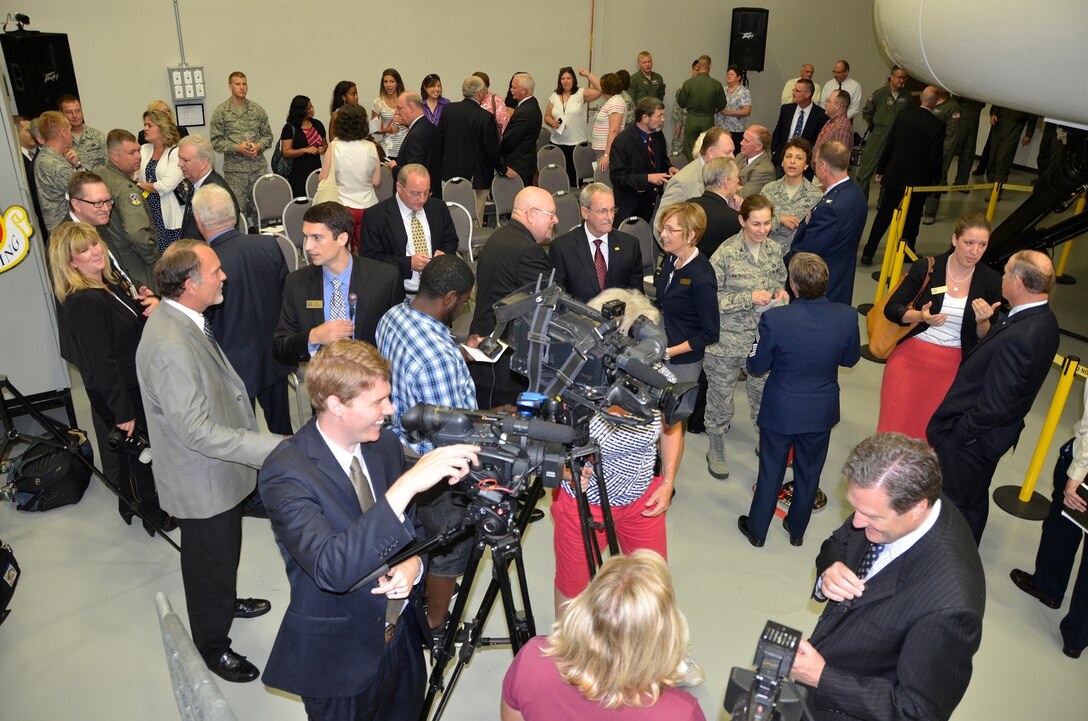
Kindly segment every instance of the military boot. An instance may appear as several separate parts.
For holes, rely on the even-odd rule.
[[[719,433],[715,434],[708,432],[707,436],[709,443],[708,451],[706,456],[709,474],[718,479],[727,479],[730,474],[729,466],[727,461],[724,440],[724,434]]]

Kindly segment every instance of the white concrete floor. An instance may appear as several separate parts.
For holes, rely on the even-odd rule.
[[[168,545],[118,521],[114,497],[95,481],[80,504],[42,514],[20,513],[10,503],[0,507],[0,536],[14,547],[24,572],[7,621],[0,628],[0,717],[14,721],[127,721],[176,718],[177,712],[164,660],[154,605],[155,592],[165,591],[184,621],[184,600],[177,556]],[[850,513],[838,474],[848,449],[875,429],[881,366],[864,361],[841,375],[843,420],[834,432],[822,486],[830,498],[827,509],[814,516],[804,547],[791,548],[784,532],[774,525],[765,549],[752,549],[735,528],[736,517],[747,511],[757,463],[744,393],[738,393],[737,423],[727,440],[734,475],[727,481],[715,481],[705,470],[706,437],[690,436],[670,520],[670,561],[680,601],[693,629],[693,656],[706,670],[706,682],[694,691],[709,719],[725,718],[721,702],[731,666],[750,664],[760,631],[768,618],[810,633],[822,607],[809,600],[818,545]],[[1032,570],[1040,524],[1016,519],[994,507],[981,551],[988,578],[988,603],[981,649],[975,658],[974,678],[954,718],[975,721],[1012,718],[1082,719],[1086,660],[1072,661],[1061,654],[1058,623],[1064,611],[1051,611],[1014,588],[1007,575],[1013,566]],[[272,600],[272,614],[234,623],[234,648],[263,668],[289,596],[282,563],[267,521],[246,518],[238,592]],[[501,680],[511,657],[508,648],[481,649],[463,675],[445,716],[452,721],[497,717]],[[551,529],[547,520],[532,526],[523,543],[537,632],[545,633],[553,621]],[[306,718],[301,703],[255,684],[220,683],[239,720],[275,721]],[[1029,418],[1018,450],[1000,463],[994,486],[1021,484],[1058,376],[1052,371]],[[1063,327],[1086,332],[1083,312],[1088,274],[1088,250],[1076,248],[1068,271],[1082,282],[1057,288],[1052,300]],[[956,215],[983,203],[979,196],[954,195],[945,200],[938,224],[923,227],[920,250],[933,253],[944,248]],[[1050,450],[1038,488],[1047,494],[1056,450],[1081,412],[1079,380]],[[874,285],[867,268],[858,272],[855,302],[870,301]],[[89,427],[86,398],[73,372],[79,421]],[[1060,352],[1087,358],[1085,345],[1063,337]],[[494,612],[487,632],[505,636],[501,612]],[[998,214],[1010,213],[1017,197],[1007,192]],[[485,567],[473,592],[476,600],[490,574]]]

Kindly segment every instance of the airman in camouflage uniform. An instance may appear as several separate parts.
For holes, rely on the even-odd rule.
[[[36,156],[33,163],[39,203],[46,226],[43,230],[43,239],[47,232],[68,219],[68,202],[65,197],[69,181],[76,171],[79,160],[72,148],[71,126],[63,114],[56,111],[47,111],[39,117],[39,126],[44,142]]]
[[[960,110],[957,100],[946,91],[940,89],[938,97],[938,103],[933,110],[933,114],[945,123],[945,138],[943,147],[942,166],[939,184],[948,184],[948,173],[953,156],[959,146],[963,131],[960,126]],[[922,221],[923,224],[934,224],[939,208],[942,193],[934,192],[927,194]]]
[[[728,477],[728,466],[725,461],[724,436],[730,429],[734,411],[733,396],[739,373],[743,369],[756,340],[760,309],[766,306],[753,303],[753,293],[765,290],[772,298],[783,291],[787,275],[781,247],[777,242],[768,238],[759,243],[747,242],[742,231],[722,243],[710,258],[718,283],[718,300],[720,316],[720,341],[705,348],[704,365],[708,386],[705,425],[713,453],[708,453],[708,464],[712,475],[719,478]],[[746,384],[753,426],[757,428],[757,419],[766,378],[749,375]]]
[[[907,78],[906,72],[897,66],[893,66],[888,84],[874,91],[869,97],[862,110],[862,117],[869,126],[869,130],[861,163],[855,181],[868,200],[869,194],[869,187],[879,160],[889,136],[894,121],[897,115],[910,104],[911,98],[910,94],[902,90]]]
[[[95,171],[101,178],[114,202],[108,224],[99,229],[106,237],[109,246],[126,272],[137,286],[153,287],[153,267],[159,258],[157,233],[145,200],[145,194],[132,179],[132,174],[140,168],[140,150],[135,137],[129,131],[118,129],[110,132],[107,146],[109,162]]]
[[[270,172],[268,164],[262,152],[274,143],[267,114],[261,106],[247,99],[248,85],[246,77],[243,73],[235,72],[230,75],[229,82],[231,97],[219,105],[212,114],[210,126],[210,138],[213,148],[223,155],[223,176],[239,203],[239,210],[251,224],[256,222],[256,214],[251,201],[251,192],[254,184],[259,177]]]
[[[107,155],[105,135],[100,131],[85,124],[80,100],[75,95],[65,95],[60,99],[59,109],[70,123],[72,133],[73,147],[78,155],[81,165],[87,169],[98,167],[105,164]]]
[[[714,114],[726,107],[727,99],[724,88],[720,82],[710,76],[711,61],[709,57],[704,55],[698,59],[698,73],[684,83],[677,95],[677,104],[686,110],[687,114],[683,130],[683,153],[691,161],[693,144],[699,135],[714,125]]]

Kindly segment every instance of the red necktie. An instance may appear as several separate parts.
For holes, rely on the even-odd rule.
[[[594,264],[600,289],[604,290],[606,286],[607,265],[601,249],[602,239],[596,239],[593,241],[596,246],[594,256]]]

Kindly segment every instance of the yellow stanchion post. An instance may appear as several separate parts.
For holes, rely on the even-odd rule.
[[[889,228],[889,235],[879,273],[876,293],[874,304],[879,303],[885,293],[889,291],[888,282],[894,260],[894,254],[897,247],[900,235],[900,225],[899,221],[902,214],[902,207],[897,207],[893,213],[892,222]]]
[[[1025,479],[1021,487],[1007,486],[996,489],[994,493],[995,502],[1004,510],[1012,515],[1030,520],[1042,520],[1046,516],[1050,503],[1048,499],[1033,491],[1048,454],[1051,443],[1080,364],[1079,358],[1071,355],[1062,360],[1061,374],[1028,469]]]
[[[1001,187],[1001,183],[995,182],[992,187],[992,189],[986,215],[988,221],[992,223],[996,212],[996,208]]]
[[[1065,242],[1056,270],[1056,279],[1059,284],[1072,284],[1076,282],[1074,278],[1066,274],[1065,270],[1072,248],[1072,240]],[[1084,212],[1086,205],[1086,198],[1088,198],[1085,193],[1081,194],[1074,212],[1074,216]]]
[[[889,281],[889,288],[893,288],[899,281],[902,276],[905,255],[906,245],[905,241],[900,240],[897,245]]]

